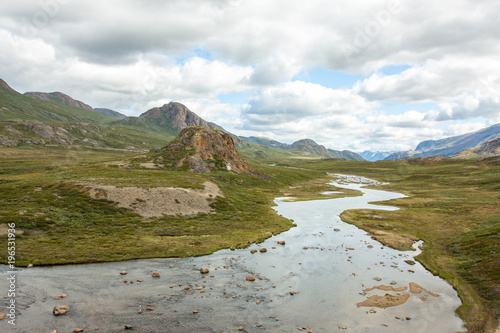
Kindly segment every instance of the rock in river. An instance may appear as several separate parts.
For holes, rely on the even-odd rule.
[[[69,306],[65,305],[58,305],[54,307],[53,312],[54,315],[60,315],[64,314],[69,311]]]

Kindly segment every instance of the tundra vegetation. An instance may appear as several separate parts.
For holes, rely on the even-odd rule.
[[[500,283],[500,162],[493,157],[482,161],[421,159],[405,161],[356,162],[307,158],[295,158],[268,150],[257,152],[252,148],[240,152],[265,179],[218,170],[205,174],[166,169],[149,169],[133,162],[139,153],[122,151],[61,146],[32,148],[28,146],[1,148],[0,171],[0,219],[3,224],[16,223],[16,264],[20,266],[102,262],[143,258],[196,256],[208,254],[222,248],[242,248],[294,227],[292,222],[276,214],[272,207],[274,197],[291,196],[300,199],[332,198],[318,193],[326,191],[341,191],[336,196],[359,195],[356,191],[343,190],[327,184],[330,178],[327,173],[353,174],[391,183],[380,188],[403,193],[409,197],[390,201],[390,205],[401,207],[399,211],[351,210],[343,213],[342,219],[372,233],[388,246],[406,249],[406,242],[398,242],[402,237],[387,237],[392,234],[424,241],[423,252],[417,259],[433,273],[444,278],[456,288],[464,304],[457,310],[471,332],[494,331],[495,319],[499,317]],[[117,186],[202,188],[206,180],[217,184],[225,195],[212,201],[213,212],[194,215],[181,215],[145,218],[110,201],[92,199],[76,184],[86,182]],[[0,262],[7,263],[7,251],[1,251]],[[2,234],[0,239],[5,249],[8,235]]]

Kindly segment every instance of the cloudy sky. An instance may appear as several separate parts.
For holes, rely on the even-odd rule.
[[[0,77],[18,91],[61,91],[94,107],[107,107],[135,117],[151,108],[172,101],[182,102],[206,120],[213,121],[236,134],[262,136],[289,143],[304,138],[310,138],[332,149],[366,150],[404,150],[414,148],[421,141],[466,133],[500,122],[500,1],[478,0],[411,1],[407,0],[183,0],[105,0],[101,1],[61,0],[16,1],[0,0]]]

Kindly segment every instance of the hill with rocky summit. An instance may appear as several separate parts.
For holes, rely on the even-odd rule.
[[[190,110],[183,104],[176,102],[171,102],[160,107],[155,107],[145,112],[138,117],[129,117],[121,122],[132,125],[156,126],[175,133],[178,134],[180,130],[190,126],[197,126],[215,129],[219,129],[217,126],[206,121]]]
[[[234,142],[230,135],[220,130],[214,130],[209,128],[197,126],[191,126],[183,129],[175,139],[166,146],[153,152],[151,156],[153,158],[152,162],[167,168],[185,169],[190,172],[209,173],[214,170],[224,170],[239,173],[243,173],[259,177],[260,176],[247,162],[243,160],[236,150]]]

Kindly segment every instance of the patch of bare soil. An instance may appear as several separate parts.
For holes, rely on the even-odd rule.
[[[121,187],[83,183],[77,184],[83,186],[83,190],[92,198],[97,199],[104,199],[118,203],[118,207],[128,208],[144,217],[160,217],[166,215],[192,215],[200,213],[209,213],[213,211],[210,206],[217,198],[225,196],[216,184],[208,181],[204,183],[204,189],[194,189],[170,187]]]
[[[387,293],[383,296],[375,295],[369,297],[365,300],[363,302],[357,303],[357,307],[375,307],[384,308],[402,305],[410,298],[410,294],[421,294],[423,290],[425,293],[421,295],[420,299],[423,301],[427,301],[428,296],[439,297],[439,295],[428,290],[417,284],[411,281],[409,284],[410,293],[398,294],[394,295]],[[386,291],[396,291],[394,292],[404,291],[408,289],[407,287],[397,287],[382,285],[370,287],[363,290],[364,293],[375,290],[376,289]]]
[[[381,296],[375,295],[371,296],[364,301],[356,304],[359,307],[363,306],[366,307],[375,307],[384,308],[396,306],[404,304],[409,299],[410,295],[409,292],[401,295],[394,295],[388,294]]]

